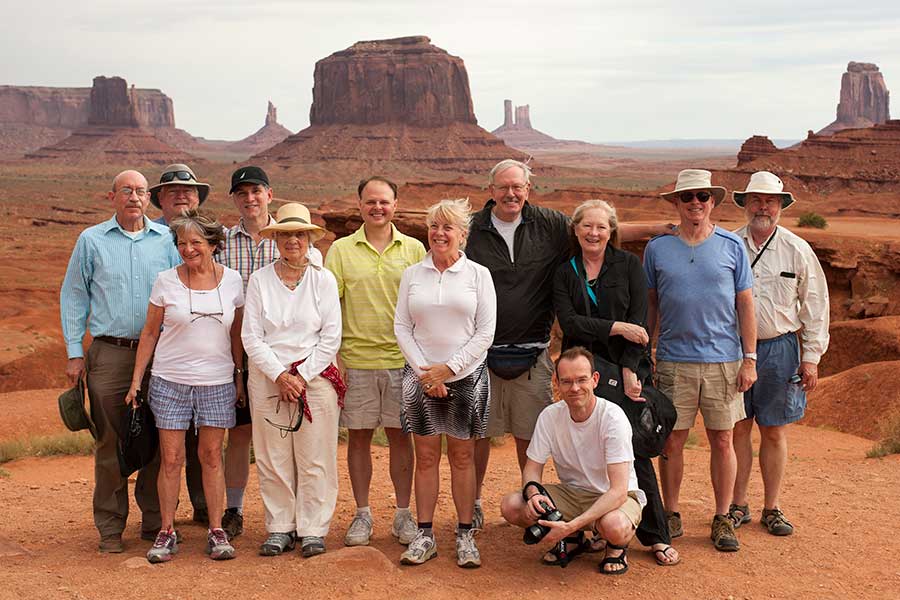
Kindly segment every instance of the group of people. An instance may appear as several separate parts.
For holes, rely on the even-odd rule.
[[[338,427],[348,428],[347,461],[356,511],[343,540],[348,546],[369,544],[374,522],[369,500],[373,432],[383,426],[389,445],[389,471],[397,502],[390,532],[403,545],[402,564],[421,565],[438,553],[433,526],[444,437],[456,514],[456,557],[460,568],[482,565],[474,535],[485,527],[482,488],[490,457],[490,437],[513,434],[523,487],[503,497],[500,514],[513,525],[544,527],[545,563],[562,565],[582,551],[603,551],[600,572],[616,576],[627,571],[626,549],[635,533],[663,567],[682,560],[671,541],[683,533],[679,503],[684,444],[699,408],[710,442],[715,510],[710,534],[717,550],[738,550],[734,529],[752,519],[746,499],[753,452],[749,436],[755,419],[761,432],[760,464],[766,491],[761,521],[774,535],[788,535],[794,528],[781,511],[778,496],[786,460],[785,425],[803,416],[806,392],[816,386],[816,365],[828,346],[828,293],[822,269],[807,243],[776,223],[793,198],[773,173],[757,172],[733,201],[745,210],[748,224],[733,234],[711,223],[711,212],[726,196],[707,171],[685,169],[664,199],[674,204],[678,226],[619,224],[614,207],[600,199],[583,202],[571,216],[529,203],[531,170],[510,158],[490,170],[488,204],[473,213],[468,200],[442,200],[427,209],[427,246],[396,229],[397,185],[381,175],[362,180],[358,188],[361,228],[333,243],[324,259],[314,244],[326,234],[301,203],[286,203],[271,217],[272,186],[262,168],[247,165],[233,172],[230,193],[241,220],[228,230],[201,206],[211,189],[185,165],[169,165],[152,188],[136,170],[118,174],[108,195],[116,214],[110,220],[81,232],[61,290],[61,317],[68,355],[67,375],[74,383],[85,375],[96,429],[94,515],[102,552],[120,552],[128,510],[127,480],[118,471],[116,447],[123,412],[146,398],[159,430],[160,455],[138,473],[134,494],[142,512],[141,537],[153,542],[147,560],[165,563],[179,551],[174,519],[184,465],[195,521],[208,523],[208,554],[218,560],[235,557],[232,541],[243,532],[243,499],[252,442],[268,534],[258,553],[273,557],[300,546],[304,558],[322,553],[337,499]],[[629,419],[619,405],[593,394],[600,378],[593,355],[618,366],[627,402],[642,402],[655,347],[656,384],[674,403],[679,417],[659,462],[661,487],[650,459],[634,456]],[[562,353],[554,364],[549,353],[551,327],[557,317],[563,333]],[[621,248],[621,242],[650,237],[643,260]],[[552,456],[560,482],[543,484],[543,467]],[[150,202],[163,212],[155,223],[144,215]],[[562,402],[552,403],[554,374]],[[89,329],[93,339],[84,356],[82,343]],[[562,518],[545,520],[553,508]]]

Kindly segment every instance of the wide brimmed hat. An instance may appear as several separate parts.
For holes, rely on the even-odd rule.
[[[78,383],[72,388],[61,394],[58,398],[59,409],[61,418],[64,424],[69,430],[74,432],[86,429],[90,430],[92,436],[96,439],[97,435],[95,425],[85,409],[84,398],[84,380],[80,378]]]
[[[275,218],[276,222],[260,230],[260,235],[267,238],[272,239],[278,231],[308,231],[310,236],[310,242],[313,243],[324,237],[326,230],[312,223],[310,213],[307,207],[299,203],[288,203],[280,207]]]
[[[714,205],[717,206],[722,202],[726,194],[726,188],[719,186],[712,186],[711,181],[712,175],[710,171],[699,169],[687,169],[680,171],[677,177],[675,188],[672,192],[661,193],[661,196],[666,200],[673,203],[677,200],[679,194],[684,191],[703,190],[708,190],[712,195],[714,199]]]
[[[746,195],[752,193],[778,195],[782,197],[782,210],[787,208],[795,202],[795,200],[790,192],[783,192],[784,185],[781,179],[773,173],[766,171],[760,171],[752,174],[745,191],[733,191],[733,201],[739,207],[744,208],[746,201]]]
[[[198,188],[199,202],[201,205],[208,196],[210,189],[210,184],[197,181],[195,174],[187,165],[181,164],[171,164],[164,169],[160,177],[159,183],[150,188],[150,201],[156,207],[161,209],[158,198],[159,189],[167,185],[178,185],[193,186]]]

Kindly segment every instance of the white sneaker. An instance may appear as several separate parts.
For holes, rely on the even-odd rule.
[[[416,522],[409,510],[402,513],[398,512],[395,514],[391,530],[392,535],[398,538],[399,543],[403,545],[409,545],[415,538],[418,532],[418,527]]]
[[[369,545],[371,534],[372,534],[373,526],[371,514],[367,513],[357,513],[350,525],[345,535],[344,542],[345,546],[362,546]]]
[[[470,529],[459,532],[456,539],[457,563],[459,567],[466,568],[477,568],[481,566],[480,553],[475,543],[474,536],[474,531]]]
[[[419,565],[437,556],[436,543],[433,537],[425,535],[424,530],[418,529],[417,534],[406,550],[401,556],[401,564],[410,565]]]

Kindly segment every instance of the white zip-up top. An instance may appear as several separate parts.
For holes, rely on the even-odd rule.
[[[493,341],[496,322],[496,296],[490,272],[483,266],[471,261],[461,251],[459,259],[442,273],[434,265],[431,251],[421,262],[407,268],[402,275],[395,315],[394,328],[399,346],[409,365],[421,376],[421,367],[434,364],[445,364],[456,374],[447,381],[456,381],[468,375],[487,359],[487,351]]]

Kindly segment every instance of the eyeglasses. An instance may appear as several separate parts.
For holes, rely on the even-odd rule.
[[[522,194],[527,188],[529,184],[516,184],[504,186],[500,186],[492,184],[492,186],[495,191],[506,192],[510,192],[514,194]]]
[[[692,201],[695,197],[699,202],[704,203],[708,201],[712,196],[709,192],[705,191],[691,192],[693,191],[683,191],[679,196],[680,201],[683,203],[688,203]]]
[[[136,194],[138,198],[142,199],[145,198],[148,192],[146,188],[139,188],[123,187],[118,190],[118,193],[127,198],[130,198],[132,194]]]
[[[575,385],[582,387],[589,384],[591,381],[591,377],[581,377],[577,379],[559,379],[560,387],[565,388],[569,388]]]
[[[298,432],[302,425],[304,415],[304,411],[300,408],[295,412],[289,409],[289,416],[288,425],[283,425],[275,423],[266,417],[265,421],[280,432],[282,439],[286,438],[289,433]],[[277,403],[275,412],[278,413],[282,402],[279,395],[275,395],[267,397],[270,399],[275,398],[279,398]],[[296,413],[297,421],[295,424],[291,424],[294,420]],[[299,399],[298,404],[298,408],[303,401],[302,399]]]
[[[171,182],[175,180],[184,181],[193,181],[194,179],[193,174],[187,171],[170,171],[162,174],[160,178],[160,184]]]
[[[189,311],[192,318],[190,324],[202,318],[210,318],[222,324],[224,323],[221,319],[224,315],[224,306],[222,302],[219,283],[217,280],[216,290],[220,307],[220,311],[211,313],[205,312],[194,312],[192,304],[192,298],[194,290],[190,288],[190,275],[188,270]]]
[[[305,230],[297,230],[295,231],[277,231],[275,234],[277,238],[281,239],[285,239],[296,238],[301,239],[307,237],[308,232]]]

